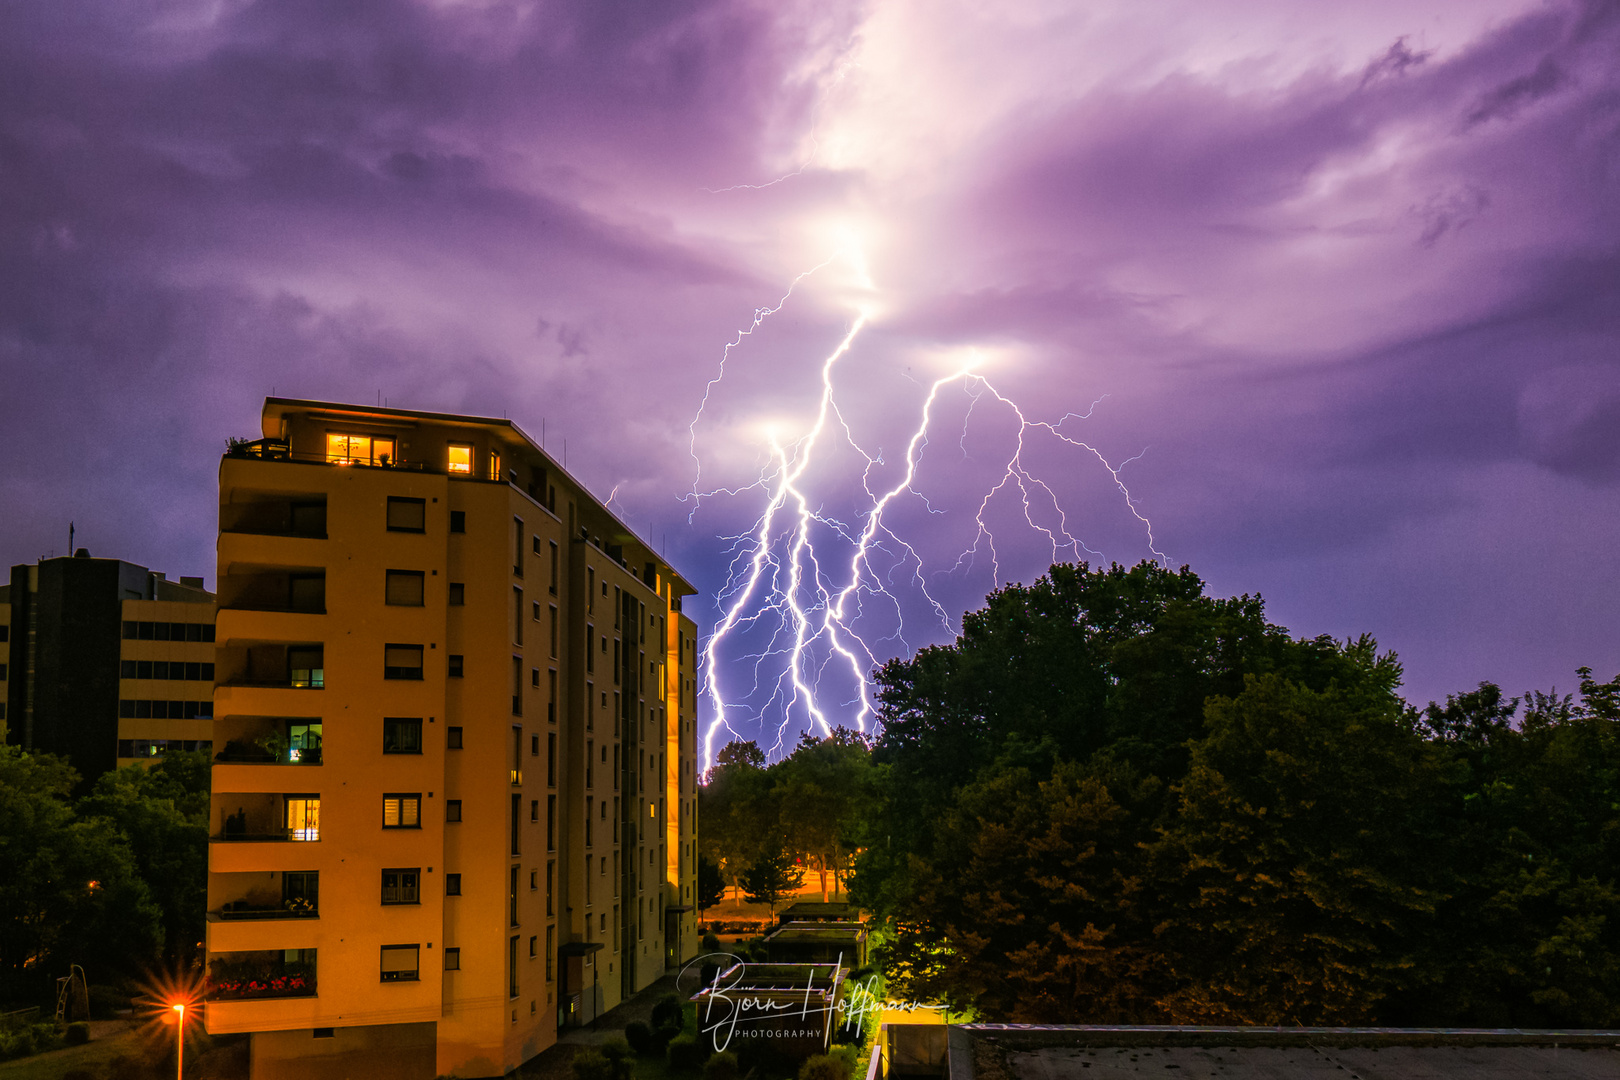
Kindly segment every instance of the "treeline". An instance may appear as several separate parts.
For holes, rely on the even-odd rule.
[[[967,618],[959,640],[879,669],[882,730],[865,765],[859,738],[807,742],[771,770],[723,764],[711,774],[729,814],[705,808],[700,827],[706,846],[746,833],[789,844],[797,827],[838,836],[834,859],[855,858],[850,894],[886,927],[880,955],[891,997],[943,1001],[991,1020],[1018,1022],[1539,1027],[1616,1027],[1620,1012],[1620,681],[1598,682],[1582,668],[1578,694],[1506,698],[1492,683],[1416,710],[1399,697],[1401,667],[1370,640],[1296,639],[1266,620],[1259,598],[1211,599],[1196,574],[1146,565],[1097,569],[1061,564],[1034,585],[1004,587]],[[840,760],[849,794],[772,801],[794,758]]]
[[[0,746],[0,1003],[11,1006],[52,1004],[56,978],[68,975],[70,964],[80,964],[93,988],[92,1007],[98,1004],[95,988],[127,1002],[131,986],[165,971],[182,972],[196,962],[203,938],[206,891],[209,760],[205,752],[171,754],[150,767],[130,766],[102,775],[83,798],[72,798],[80,776],[62,759],[5,745]]]
[[[866,824],[875,812],[878,793],[869,747],[861,735],[840,729],[824,740],[805,735],[791,753],[767,767],[764,753],[753,742],[735,741],[722,748],[699,791],[699,907],[717,904],[727,888],[773,907],[798,887],[805,872],[815,875],[824,900],[839,895]]]

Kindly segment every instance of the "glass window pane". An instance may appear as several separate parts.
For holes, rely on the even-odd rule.
[[[451,473],[470,474],[472,463],[472,447],[469,445],[451,444],[448,448],[447,470]]]

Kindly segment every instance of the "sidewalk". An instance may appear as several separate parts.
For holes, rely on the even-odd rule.
[[[527,1080],[571,1080],[571,1063],[576,1054],[623,1036],[624,1027],[633,1020],[650,1021],[653,1006],[662,995],[675,991],[678,969],[668,971],[659,979],[632,997],[602,1015],[588,1026],[566,1030],[554,1045],[524,1064],[515,1075]]]

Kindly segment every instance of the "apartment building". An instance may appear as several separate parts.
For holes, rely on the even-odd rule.
[[[695,953],[695,628],[680,606],[693,587],[510,421],[273,398],[263,406],[262,439],[235,445],[221,463],[213,789],[207,934],[210,1032],[251,1032],[253,1078],[499,1076],[552,1045],[560,1028],[586,1023]]]
[[[74,555],[12,566],[8,584],[0,587],[0,719],[10,743],[67,757],[80,774],[84,789],[105,771],[136,761],[149,761],[171,750],[211,749],[214,669],[214,599],[198,576],[169,581],[163,573],[116,559],[94,558],[82,547]]]

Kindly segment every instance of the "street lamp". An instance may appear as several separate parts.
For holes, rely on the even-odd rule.
[[[177,1080],[183,1080],[183,1032],[186,1007],[184,1003],[178,1003],[171,1006],[177,1015],[176,1023],[177,1037],[177,1059],[176,1074]]]

